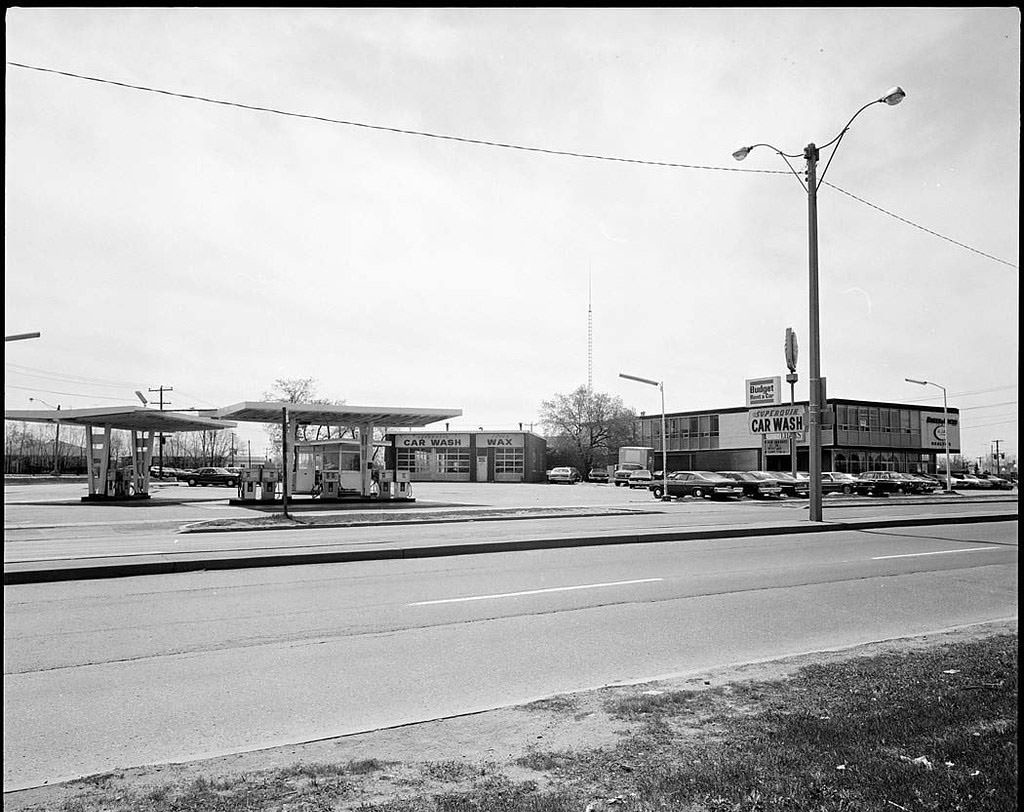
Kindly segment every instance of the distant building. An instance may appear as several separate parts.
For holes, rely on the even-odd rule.
[[[545,439],[528,431],[489,432],[409,431],[389,433],[388,440],[386,468],[409,472],[411,481],[502,482],[545,482],[545,460],[547,447]]]
[[[666,414],[666,453],[668,470],[754,470],[787,471],[792,467],[787,431],[772,431],[797,425],[803,428],[797,439],[797,468],[807,472],[809,460],[806,427],[807,400],[790,406],[742,407]],[[944,468],[943,409],[905,404],[829,398],[823,409],[822,434],[822,470],[855,473],[877,470],[933,473]],[[661,455],[661,414],[637,417],[638,444],[651,446]],[[959,410],[948,408],[949,454],[960,452]]]

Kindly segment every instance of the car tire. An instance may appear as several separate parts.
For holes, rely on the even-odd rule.
[[[190,487],[194,487],[197,485],[197,481],[195,479],[191,478],[187,481],[188,486]]]
[[[656,499],[661,500],[664,494],[663,487],[653,487],[652,490],[653,497]]]
[[[852,489],[850,485],[845,485],[842,489],[843,494],[848,495],[852,494]]]
[[[234,479],[228,479],[226,483],[228,487],[235,487],[235,483],[236,484]]]
[[[702,488],[698,487],[693,489],[692,494],[694,498],[704,498],[704,492]]]

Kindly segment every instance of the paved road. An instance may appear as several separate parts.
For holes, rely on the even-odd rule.
[[[776,536],[482,555],[453,558],[274,568],[5,587],[5,791],[132,765],[185,760],[320,738],[512,704],[557,693],[886,638],[1017,616],[1017,522]]]
[[[576,506],[589,516],[488,522],[482,533],[479,524],[400,525],[183,535],[181,529],[217,520],[267,515],[228,504],[222,490],[166,486],[148,503],[126,506],[68,504],[67,497],[76,492],[77,485],[8,488],[5,494],[5,573],[126,565],[159,567],[168,562],[230,560],[245,556],[318,555],[337,550],[389,550],[478,543],[482,538],[491,543],[541,539],[595,538],[751,526],[775,528],[807,522],[806,500],[719,502],[692,499],[667,503],[655,501],[642,492],[594,485],[570,487],[425,483],[418,486],[416,505],[386,511],[378,508],[297,514],[306,518],[331,514],[372,523],[386,517],[411,521],[492,508],[508,510]],[[954,516],[962,513],[1016,515],[1016,495],[893,500],[862,498],[828,499],[825,521],[905,519],[916,516]]]

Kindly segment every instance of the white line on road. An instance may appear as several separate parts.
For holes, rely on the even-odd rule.
[[[971,552],[972,551],[990,551],[1000,549],[996,547],[981,547],[979,548],[971,548],[948,550],[937,551],[918,553],[881,556],[874,557],[870,560],[877,560],[924,556],[945,554]]]
[[[514,597],[547,593],[608,587],[664,581],[664,578],[649,578],[623,581],[538,589],[515,592],[434,600],[430,601],[424,601],[407,604],[409,606],[418,606],[442,604],[492,599]]]

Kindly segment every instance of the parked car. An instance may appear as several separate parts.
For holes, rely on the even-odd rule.
[[[929,494],[940,488],[939,484],[930,478],[916,473],[908,473],[903,475],[913,484],[914,492],[922,494]]]
[[[224,468],[216,467],[206,467],[184,472],[178,475],[177,480],[186,482],[191,487],[212,485],[234,487],[239,479],[238,475],[231,472]]]
[[[1009,490],[1014,487],[1014,483],[1010,480],[1003,477],[991,474],[983,474],[978,476],[991,483],[994,489],[1005,490]]]
[[[645,488],[649,487],[655,478],[652,472],[647,469],[639,469],[631,472],[628,477],[627,484],[629,488]]]
[[[178,479],[179,474],[187,473],[184,469],[174,468],[176,467],[164,466],[161,471],[160,465],[151,465],[150,470],[150,477],[156,479]]]
[[[591,469],[587,476],[587,481],[592,482],[598,482],[605,483],[609,482],[610,477],[606,468],[596,468],[595,469]]]
[[[575,484],[580,481],[581,477],[577,469],[573,467],[557,467],[550,470],[547,474],[547,482],[553,483]]]
[[[761,479],[773,479],[778,483],[784,496],[807,498],[809,494],[809,480],[804,478],[796,477],[787,472],[775,471],[771,472],[753,471],[749,471],[750,474]]]
[[[849,495],[855,493],[857,489],[857,481],[856,477],[850,474],[841,472],[822,472],[822,493],[841,493]]]
[[[689,496],[697,498],[720,498],[739,497],[743,495],[743,488],[739,483],[718,473],[706,471],[678,471],[670,473],[666,481],[657,480],[650,484],[650,489],[655,499],[661,499],[665,495],[678,498]],[[666,494],[665,485],[668,489]]]
[[[743,495],[752,498],[779,498],[782,494],[782,490],[777,480],[757,477],[748,472],[738,471],[723,471],[718,473],[739,483],[743,490]]]
[[[613,478],[614,484],[618,486],[628,485],[630,476],[634,471],[645,470],[641,464],[637,463],[624,463],[614,470]]]
[[[904,492],[907,486],[893,471],[870,471],[858,474],[859,486],[859,492],[866,495],[873,495],[878,496]]]

